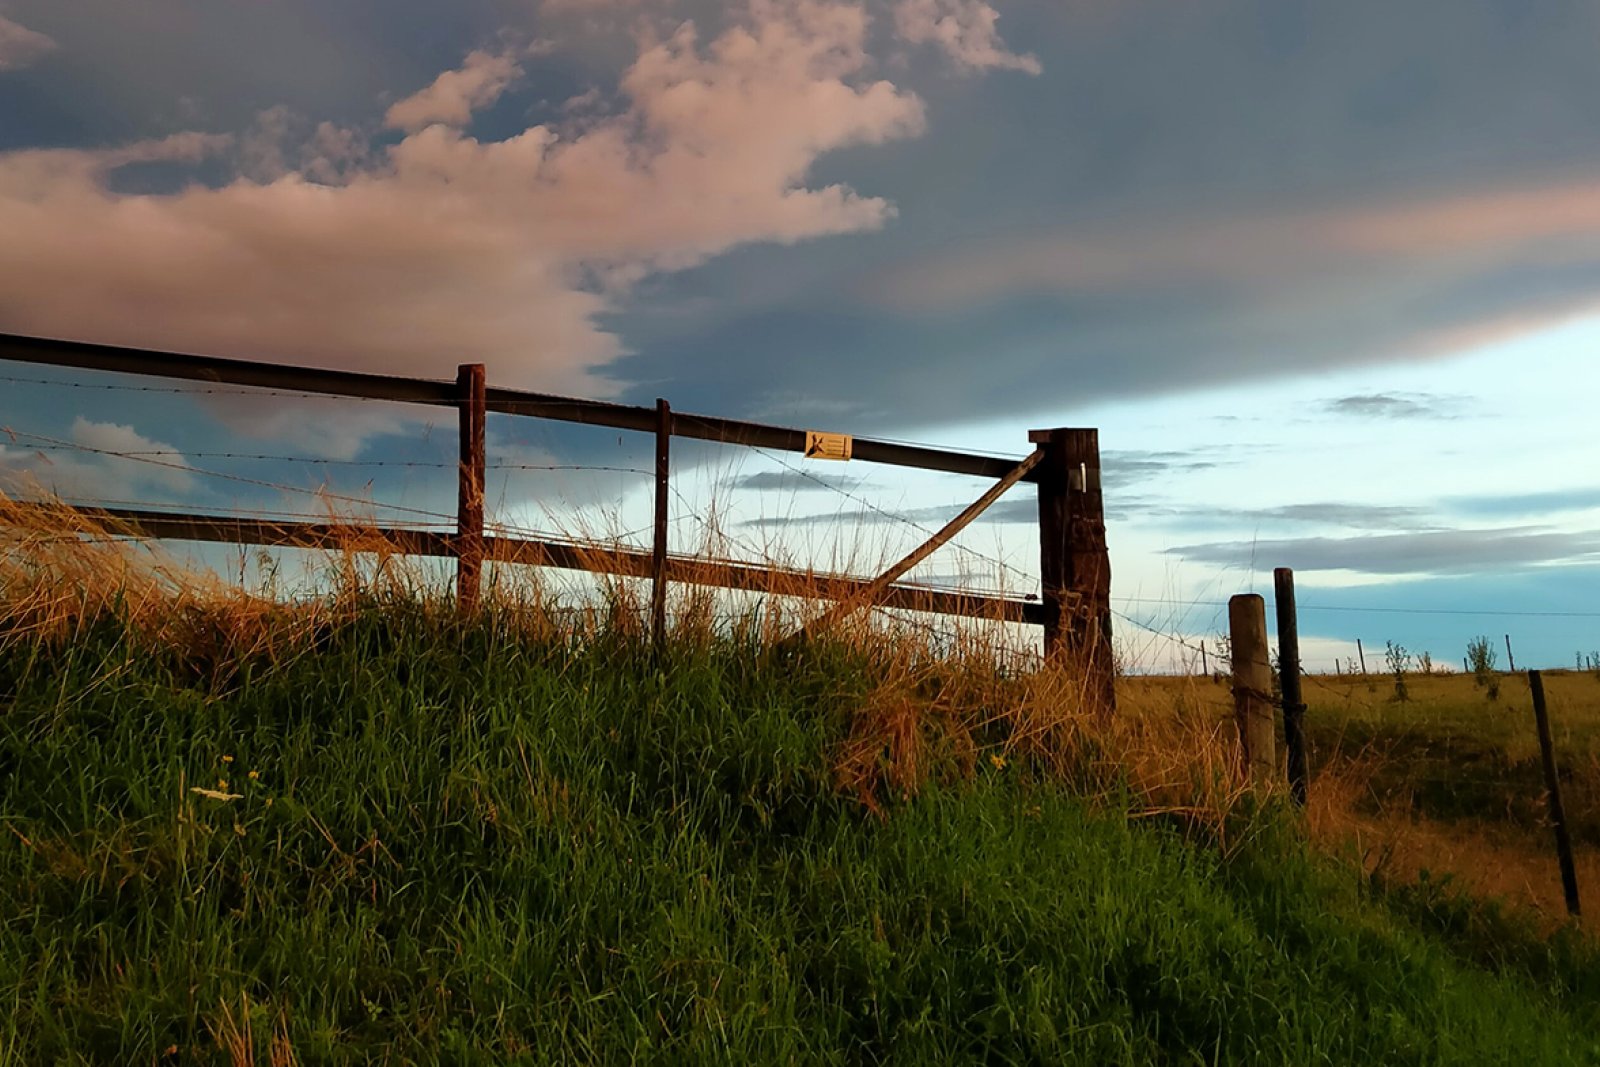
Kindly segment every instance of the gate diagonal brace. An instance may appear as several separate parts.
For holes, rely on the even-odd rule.
[[[872,606],[893,583],[945,544],[980,515],[1043,460],[1046,450],[1038,448],[992,486],[979,498],[917,548],[871,581],[867,587],[855,595],[840,601],[792,635],[780,642],[780,647],[791,648],[814,637],[822,631],[858,611]]]

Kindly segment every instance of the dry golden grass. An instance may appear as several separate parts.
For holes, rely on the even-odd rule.
[[[1382,676],[1307,679],[1308,733],[1312,772],[1306,821],[1313,838],[1322,848],[1357,861],[1374,879],[1404,883],[1447,876],[1474,896],[1499,899],[1540,916],[1554,927],[1568,921],[1538,759],[1538,745],[1525,681],[1519,676],[1504,676],[1499,697],[1491,702],[1468,675],[1408,676],[1411,701],[1392,701],[1393,680]],[[1580,890],[1595,908],[1600,895],[1600,678],[1574,672],[1551,672],[1545,677]],[[1124,679],[1118,691],[1123,710],[1141,718],[1170,716],[1185,703],[1198,707],[1201,720],[1225,721],[1233,711],[1228,686],[1197,678],[1141,677]]]

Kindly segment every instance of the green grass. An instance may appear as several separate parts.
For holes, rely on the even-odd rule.
[[[1552,1064],[1600,1062],[1600,1010],[1591,955],[1539,951],[1532,932],[1498,926],[1452,896],[1378,892],[1360,873],[1315,856],[1283,811],[1233,812],[1224,849],[1175,818],[1144,818],[1127,796],[1078,797],[1023,758],[990,761],[933,744],[920,789],[885,803],[881,818],[838,785],[839,747],[890,667],[838,648],[783,662],[738,639],[683,645],[659,665],[620,631],[526,636],[492,622],[466,628],[393,603],[322,628],[298,648],[231,652],[227,641],[165,647],[108,616],[59,643],[18,635],[0,643],[0,1064],[205,1062],[450,1063],[1219,1063]]]

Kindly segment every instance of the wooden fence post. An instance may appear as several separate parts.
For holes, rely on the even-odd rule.
[[[1284,567],[1274,570],[1275,595],[1280,661],[1280,686],[1283,704],[1284,741],[1287,757],[1287,772],[1292,798],[1302,807],[1306,804],[1308,787],[1308,768],[1303,723],[1306,708],[1303,700],[1293,573],[1292,569]]]
[[[1270,784],[1275,777],[1277,765],[1275,731],[1272,717],[1271,666],[1268,648],[1264,598],[1257,594],[1238,594],[1229,599],[1229,614],[1232,681],[1237,724],[1241,744],[1242,770],[1254,784]]]
[[[672,430],[672,416],[668,401],[658,398],[656,404],[657,423],[656,427],[654,533],[653,537],[651,627],[653,648],[659,653],[665,642],[667,578],[670,454],[670,445]]]
[[[1098,431],[1091,428],[1060,428],[1029,431],[1029,440],[1044,452],[1038,479],[1041,557],[1042,603],[1045,610],[1044,649],[1046,660],[1063,656],[1085,672],[1085,692],[1107,713],[1115,710],[1115,672],[1110,601],[1110,566],[1106,539]]]
[[[482,567],[484,556],[484,501],[486,466],[486,372],[483,364],[459,365],[457,381],[459,432],[458,506],[456,547],[458,609],[465,614],[475,612],[479,603]]]
[[[1556,843],[1566,905],[1569,915],[1579,917],[1580,911],[1577,882],[1570,838],[1565,818],[1557,769],[1550,730],[1541,671],[1531,670],[1528,675],[1532,696],[1551,821]]]
[[[1364,656],[1364,650],[1361,639],[1357,638],[1356,642],[1358,650],[1358,655],[1360,662],[1361,672],[1364,677],[1367,673],[1367,669]]]
[[[1508,655],[1508,670],[1512,673],[1516,672],[1515,660],[1511,640],[1508,633],[1504,637]]]

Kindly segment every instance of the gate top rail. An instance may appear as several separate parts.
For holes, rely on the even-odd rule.
[[[456,382],[316,368],[0,333],[0,359],[27,363],[437,406],[455,407],[461,398]],[[657,412],[652,408],[496,387],[485,390],[487,411],[651,433],[656,431]],[[1016,467],[1018,460],[860,437],[852,438],[852,458],[868,462],[999,479]],[[671,431],[674,436],[781,451],[805,453],[807,431],[729,418],[675,413]],[[1023,480],[1037,482],[1041,474],[1034,469]]]

